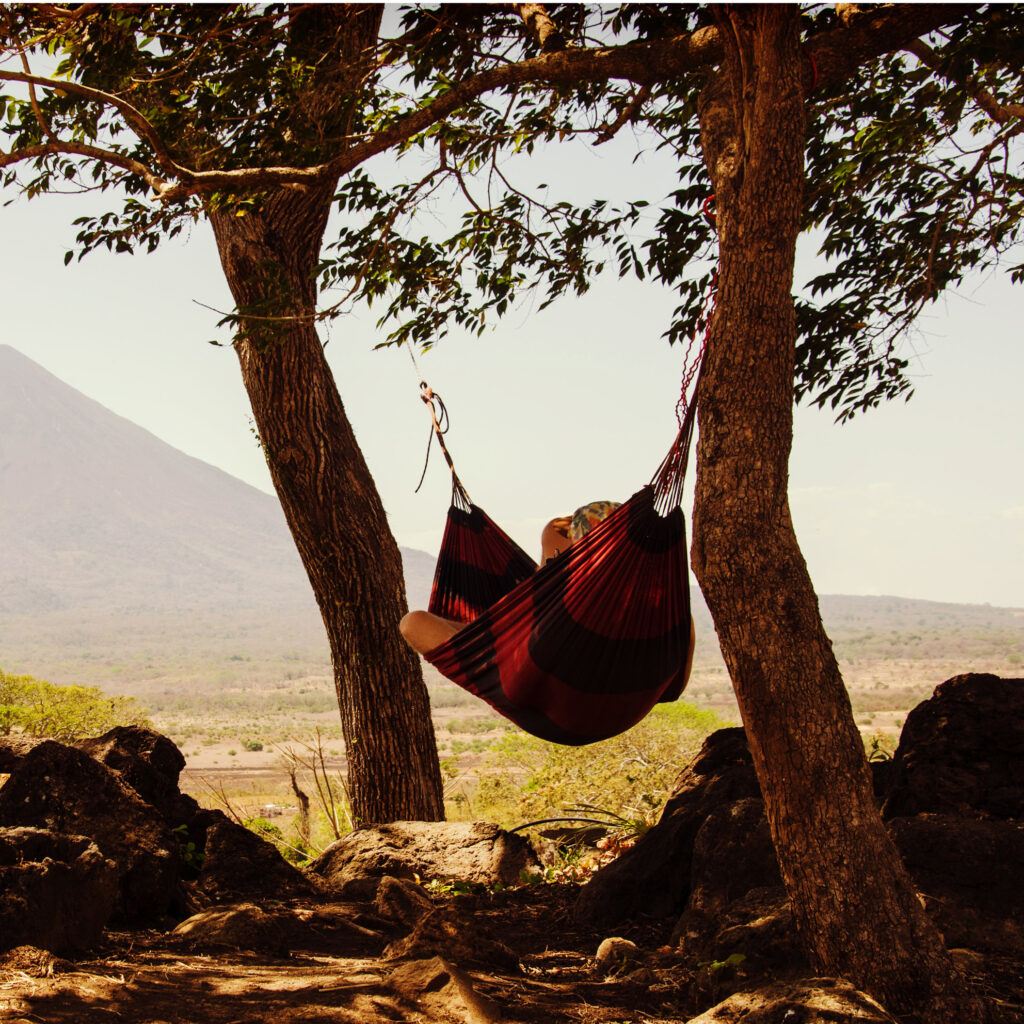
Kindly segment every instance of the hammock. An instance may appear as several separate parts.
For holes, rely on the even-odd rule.
[[[457,476],[432,407],[435,430],[452,473],[453,493],[428,608],[434,614],[469,625],[424,656],[444,676],[480,698],[525,731],[546,740],[571,746],[603,740],[629,729],[648,714],[656,703],[677,700],[685,687],[691,628],[685,519],[679,506],[695,411],[695,398],[686,410],[680,433],[652,481],[565,551],[541,568],[470,499]],[[427,388],[425,402],[435,397]]]

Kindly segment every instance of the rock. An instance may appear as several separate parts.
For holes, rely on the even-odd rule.
[[[696,760],[682,772],[658,824],[641,837],[635,846],[595,875],[582,889],[575,910],[577,920],[589,926],[602,927],[613,925],[642,913],[662,917],[682,912],[690,895],[692,861],[696,837],[706,819],[716,809],[746,798],[760,799],[760,791],[742,728],[721,729],[707,738]]]
[[[179,792],[179,776],[185,765],[185,758],[170,739],[151,730],[136,726],[115,727],[100,737],[78,741],[72,745],[111,769],[146,802],[160,811],[172,827],[185,823],[199,811],[195,800]]]
[[[96,844],[87,837],[54,833],[43,829],[23,828],[0,828],[0,949],[30,945],[58,953],[88,948],[97,941],[113,912],[118,893],[118,870],[114,862],[103,856]]]
[[[7,774],[12,772],[32,749],[44,741],[39,738],[16,735],[0,736],[0,774]]]
[[[278,955],[287,955],[288,945],[285,931],[276,916],[267,913],[253,903],[243,903],[238,905],[205,910],[180,923],[172,934],[192,949],[228,948],[272,953]]]
[[[809,978],[771,984],[757,990],[737,993],[701,1015],[690,1020],[687,1024],[733,1024],[741,1020],[746,1024],[896,1024],[896,1020],[877,1002],[845,981],[823,978]]]
[[[230,819],[220,810],[206,810],[197,815],[188,825],[188,836],[202,852],[202,862],[197,879],[187,887],[199,903],[208,905],[256,898],[281,900],[312,896],[318,892],[317,884],[285,860],[273,845]]]
[[[435,907],[426,891],[420,886],[405,879],[397,879],[386,875],[381,881],[377,893],[375,909],[380,916],[386,919],[397,922],[411,928]]]
[[[410,1005],[410,1010],[431,1020],[449,1020],[452,1016],[469,1024],[494,1024],[499,1021],[510,1023],[497,1004],[480,993],[470,978],[442,957],[404,963],[394,971],[388,980],[393,990]]]
[[[511,949],[499,941],[481,924],[474,919],[473,900],[466,897],[457,897],[445,905],[433,907],[416,922],[408,935],[388,945],[382,954],[386,960],[440,956],[448,960],[464,964],[496,965],[511,970],[519,970],[519,959]]]
[[[640,950],[634,942],[620,937],[608,937],[601,942],[596,952],[595,959],[598,969],[607,972],[619,969],[640,959]]]
[[[115,862],[119,876],[118,914],[129,920],[154,919],[166,913],[180,872],[174,837],[160,813],[146,803],[110,770],[79,750],[48,740],[30,750],[0,790],[0,826],[29,826],[72,835],[86,836],[95,842],[102,854]]]
[[[336,842],[309,867],[311,871],[320,876],[346,896],[366,897],[375,894],[379,880],[386,875],[398,878],[432,880],[455,880],[486,885],[518,883],[521,870],[538,870],[537,858],[526,839],[488,823],[416,822],[397,822],[389,824],[358,829]]]
[[[981,815],[1004,819],[1024,819],[1024,679],[1006,679],[986,674],[967,674],[954,677],[937,687],[932,697],[912,710],[908,715],[894,759],[894,782],[883,809],[883,818],[890,819],[924,813]]]
[[[806,958],[798,938],[790,906],[785,890],[779,886],[753,889],[727,907],[713,931],[695,952],[698,958],[706,962],[725,962],[731,956],[742,955],[745,968],[753,971],[791,969],[795,966],[806,967]],[[691,949],[684,939],[684,947]]]
[[[762,802],[755,798],[746,798],[712,810],[698,830],[694,842],[691,865],[691,892],[684,911],[674,930],[674,937],[687,951],[699,955],[708,941],[721,926],[721,919],[727,907],[753,889],[781,885],[781,878]]]
[[[927,907],[949,947],[962,947],[1009,956],[1024,956],[1024,822],[990,820],[986,821],[946,815],[921,814],[911,818],[899,818],[888,823],[889,832],[919,890],[925,895]]]
[[[0,971],[15,971],[31,977],[42,978],[51,977],[55,974],[73,970],[74,966],[71,962],[56,956],[49,950],[29,945],[22,945],[13,948],[0,956]]]

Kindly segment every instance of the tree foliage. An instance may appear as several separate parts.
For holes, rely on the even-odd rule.
[[[696,101],[705,73],[721,56],[707,5],[555,5],[526,25],[512,6],[411,5],[357,71],[307,62],[292,23],[310,14],[294,6],[112,5],[78,13],[52,6],[6,7],[7,50],[58,62],[51,78],[38,77],[35,100],[12,91],[5,96],[6,183],[33,195],[55,188],[120,189],[122,208],[80,220],[77,251],[151,249],[206,211],[226,204],[242,216],[275,187],[313,185],[342,176],[334,198],[339,227],[319,264],[326,317],[364,300],[380,304],[391,342],[433,343],[453,324],[478,332],[531,288],[543,289],[542,303],[587,289],[600,272],[652,276],[678,291],[680,303],[665,335],[674,342],[698,331],[716,249],[715,228],[705,214],[712,191],[701,159]],[[804,229],[820,254],[799,294],[796,397],[831,405],[842,418],[912,389],[906,339],[920,310],[972,274],[1006,260],[1015,281],[1021,278],[1022,111],[1024,16],[1018,6],[949,7],[930,16],[929,31],[835,71],[836,49],[888,30],[873,13],[809,6],[802,12],[806,79],[810,90]],[[558,197],[517,171],[544,145],[573,139],[598,145],[632,131],[638,153],[658,151],[676,163],[679,185],[667,196],[636,195],[613,204],[580,188]],[[354,77],[349,97],[327,120],[310,106],[320,84],[346,74]],[[463,201],[461,223],[437,227],[428,202],[439,195]],[[397,159],[382,181],[358,168],[367,157],[390,148]],[[0,79],[24,82],[32,75],[0,71]]]
[[[55,685],[26,675],[14,675],[0,671],[0,735],[20,734],[63,741],[100,735],[115,727],[127,725],[150,726],[145,711],[134,697],[108,696],[96,687]]]

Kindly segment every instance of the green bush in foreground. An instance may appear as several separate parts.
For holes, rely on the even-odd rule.
[[[129,725],[150,726],[144,710],[135,698],[105,695],[98,687],[60,686],[26,676],[16,676],[0,671],[0,736],[16,733],[59,740],[66,740],[99,735],[116,726]]]
[[[558,746],[517,731],[498,740],[472,779],[457,776],[449,781],[449,816],[453,819],[491,820],[505,827],[578,813],[585,817],[594,815],[576,808],[599,808],[635,823],[639,829],[653,822],[677,775],[709,733],[730,724],[714,713],[684,702],[657,706],[647,718],[623,735],[584,747]]]

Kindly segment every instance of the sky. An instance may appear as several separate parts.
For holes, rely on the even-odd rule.
[[[676,300],[668,290],[653,284],[602,279],[587,297],[565,299],[541,313],[528,301],[480,338],[453,334],[418,359],[419,373],[404,349],[378,349],[377,310],[358,310],[322,328],[329,362],[399,543],[436,554],[451,490],[446,467],[435,448],[423,489],[414,493],[423,466],[430,421],[417,393],[420,373],[445,400],[452,420],[447,442],[471,498],[537,556],[542,523],[596,498],[624,499],[649,480],[673,440],[684,351],[661,338]],[[789,495],[797,534],[818,593],[883,595],[1024,608],[1024,434],[1022,317],[1024,290],[991,273],[930,308],[911,340],[915,396],[837,426],[830,411],[797,408]],[[69,384],[169,443],[268,492],[272,491],[233,351],[207,342],[229,336],[215,324],[231,305],[209,228],[199,223],[188,238],[167,243],[153,255],[94,254],[65,268],[62,256],[75,237],[71,221],[93,201],[81,196],[51,196],[0,208],[0,342],[10,344]],[[657,163],[630,165],[602,146],[532,168],[541,176],[557,170],[611,191],[625,175],[667,192],[671,176]]]

